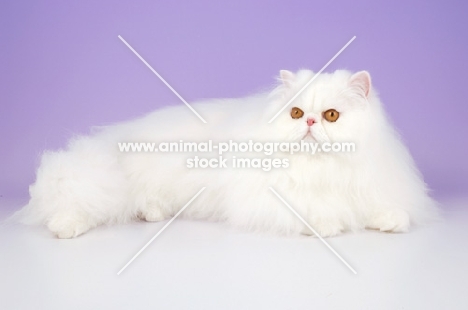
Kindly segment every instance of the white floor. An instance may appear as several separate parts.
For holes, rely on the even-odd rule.
[[[465,264],[468,260],[468,203],[459,202],[445,203],[446,212],[444,222],[404,234],[387,234],[372,232],[345,235],[327,240],[359,273],[355,276],[316,238],[281,238],[255,235],[231,230],[217,223],[195,222],[177,219],[118,277],[117,272],[165,223],[140,223],[122,226],[100,227],[74,240],[57,240],[45,228],[17,226],[0,226],[0,309],[324,309],[468,309],[468,268]],[[15,208],[19,206],[19,202],[0,200],[0,208],[3,218]]]

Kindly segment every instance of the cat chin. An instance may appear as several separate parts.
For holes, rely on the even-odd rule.
[[[303,137],[301,140],[307,142],[317,142],[317,141],[312,135],[309,130]]]
[[[325,141],[320,141],[320,139],[318,139],[309,131],[308,131],[302,136],[303,137],[299,139],[295,142],[299,142],[300,143],[302,141],[309,143],[320,143]]]
[[[303,141],[307,143],[314,143],[318,144],[328,142],[332,142],[327,139],[319,139],[315,137],[309,133],[299,140],[296,142],[300,142]]]

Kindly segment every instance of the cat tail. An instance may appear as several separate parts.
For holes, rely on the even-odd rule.
[[[2,221],[2,225],[12,225],[16,224],[33,225],[39,225],[43,223],[43,219],[39,216],[35,210],[38,210],[32,205],[31,200],[27,204]]]
[[[27,205],[16,211],[11,215],[0,221],[0,227],[3,228],[15,226],[19,224],[35,224],[32,220],[32,216],[30,214],[28,206]]]
[[[416,225],[421,226],[425,226],[431,224],[441,223],[444,217],[444,213],[440,203],[428,196],[426,196],[426,201],[422,204],[420,208],[413,210],[413,221]]]

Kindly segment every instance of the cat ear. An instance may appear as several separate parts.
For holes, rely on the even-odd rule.
[[[286,87],[290,87],[293,83],[296,77],[294,73],[290,71],[286,70],[280,70],[280,79],[282,82]]]
[[[361,94],[363,95],[363,97],[367,98],[370,92],[371,88],[371,79],[370,74],[366,71],[360,71],[351,76],[350,80],[349,81],[349,85],[354,88]]]

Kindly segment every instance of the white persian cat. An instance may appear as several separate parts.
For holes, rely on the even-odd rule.
[[[170,218],[186,204],[203,186],[207,188],[180,216],[191,218],[224,221],[234,226],[256,231],[286,234],[310,234],[303,224],[268,188],[273,187],[321,236],[333,236],[345,231],[355,231],[367,228],[390,232],[406,232],[412,224],[420,224],[437,217],[435,202],[427,194],[427,188],[411,157],[387,119],[367,72],[363,71],[354,74],[342,70],[329,74],[322,74],[293,101],[271,124],[267,122],[315,75],[310,70],[301,70],[296,73],[280,71],[281,83],[271,92],[239,99],[218,99],[193,104],[194,109],[208,121],[205,125],[185,106],[163,108],[139,119],[98,129],[90,136],[78,137],[72,140],[67,149],[43,154],[36,181],[30,188],[31,201],[17,214],[24,223],[44,223],[58,238],[73,238],[101,224],[122,223],[141,218],[150,221],[161,221]],[[194,154],[175,153],[119,152],[118,142],[210,141],[246,140],[299,142],[303,140],[316,143],[345,141],[355,143],[357,151],[350,153],[278,154],[289,161],[289,167],[276,169],[266,172],[261,169],[189,169],[185,161]]]

